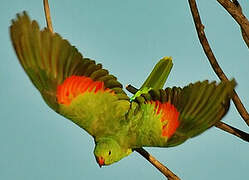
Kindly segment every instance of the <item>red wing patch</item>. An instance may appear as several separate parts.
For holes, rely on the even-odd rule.
[[[57,99],[58,103],[62,104],[69,105],[73,99],[79,95],[84,93],[86,92],[90,92],[94,91],[95,93],[100,91],[105,92],[103,91],[107,91],[111,92],[111,90],[107,88],[104,87],[104,82],[100,81],[94,81],[90,78],[85,76],[71,76],[67,78],[66,78],[61,85],[58,85],[57,90]]]
[[[150,101],[151,104],[154,104],[155,102],[155,110],[157,114],[162,113],[161,119],[162,127],[162,136],[170,138],[174,133],[178,127],[180,123],[179,124],[178,116],[179,118],[179,113],[176,108],[175,106],[168,102],[162,103],[159,101]]]

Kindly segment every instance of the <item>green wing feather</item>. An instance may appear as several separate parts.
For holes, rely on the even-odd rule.
[[[135,147],[150,146],[155,146],[166,147],[179,145],[190,138],[198,135],[213,126],[227,113],[230,105],[230,99],[232,96],[234,88],[236,84],[234,80],[230,81],[222,82],[217,85],[215,82],[209,83],[208,81],[198,82],[190,84],[182,89],[178,87],[168,88],[164,90],[150,90],[147,94],[143,94],[135,99],[133,109],[139,109],[132,113],[136,117],[132,125],[134,134],[133,139],[135,136],[136,140],[132,143]],[[161,103],[170,103],[176,108],[179,113],[178,122],[179,120],[179,125],[172,136],[169,138],[162,136],[162,125],[160,120],[161,116],[155,113],[155,107],[149,101],[158,101]]]
[[[95,131],[93,129],[89,129],[95,119],[100,118],[94,115],[97,111],[101,112],[102,117],[105,112],[114,112],[113,110],[113,104],[106,104],[112,102],[115,104],[120,103],[124,110],[124,113],[129,107],[129,99],[122,89],[122,85],[118,82],[116,77],[109,74],[107,70],[103,69],[101,64],[96,64],[95,61],[83,57],[74,46],[70,45],[68,41],[62,38],[59,34],[50,32],[48,29],[40,30],[38,23],[30,20],[26,12],[22,14],[17,14],[17,19],[12,21],[12,25],[10,27],[10,34],[13,46],[20,63],[34,85],[40,92],[43,98],[50,107],[57,112],[69,118],[74,122],[88,131],[92,131],[91,135],[97,132],[98,127],[94,127]],[[110,93],[103,93],[96,98],[93,93],[88,93],[88,97],[82,98],[88,102],[95,103],[95,106],[91,108],[85,106],[84,113],[80,115],[72,111],[75,110],[80,111],[75,104],[84,104],[84,102],[78,101],[67,107],[59,104],[57,98],[56,94],[58,86],[67,78],[74,75],[77,76],[83,76],[91,78],[94,81],[102,81],[105,87],[111,90],[115,95],[115,97],[108,101],[102,101],[110,97]],[[91,114],[92,116],[85,119],[86,114]],[[115,113],[116,120],[120,114]],[[102,105],[98,102],[103,102],[103,105]],[[106,111],[103,112],[103,107]]]

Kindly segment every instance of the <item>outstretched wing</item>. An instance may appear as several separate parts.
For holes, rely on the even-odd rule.
[[[130,113],[133,113],[134,117],[131,127],[131,131],[136,140],[130,140],[133,144],[134,147],[151,146],[166,147],[179,145],[189,138],[196,136],[200,134],[209,128],[215,125],[216,122],[220,121],[227,112],[230,105],[230,99],[233,93],[233,90],[236,84],[234,80],[230,81],[222,82],[217,85],[215,82],[209,83],[208,81],[198,82],[190,84],[182,89],[177,87],[167,88],[164,90],[151,90],[147,93],[137,97],[133,103]]]
[[[74,46],[70,45],[68,41],[62,38],[59,34],[50,32],[48,29],[40,30],[36,21],[31,21],[25,12],[22,14],[17,14],[17,19],[12,21],[10,32],[12,43],[20,63],[32,82],[39,91],[46,102],[52,109],[70,119],[77,124],[87,130],[90,134],[95,135],[98,128],[101,124],[97,125],[95,121],[103,120],[99,122],[105,123],[108,118],[103,118],[106,112],[110,112],[109,118],[119,117],[127,111],[129,107],[129,99],[122,89],[122,85],[118,82],[116,77],[109,74],[107,70],[103,69],[101,64],[96,64],[95,61],[83,57]],[[121,110],[117,112],[115,111],[118,106]]]

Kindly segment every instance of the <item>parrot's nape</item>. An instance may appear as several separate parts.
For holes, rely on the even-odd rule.
[[[107,70],[103,69],[101,64],[96,64],[94,60],[83,57],[76,48],[58,34],[50,32],[47,28],[40,30],[36,21],[31,21],[26,12],[17,15],[17,19],[13,20],[10,29],[10,34],[12,43],[20,63],[34,85],[38,89],[46,103],[55,111],[73,122],[88,132],[94,138],[95,144],[94,154],[99,165],[101,166],[111,164],[120,160],[131,153],[133,149],[147,146],[154,147],[169,147],[178,145],[190,138],[198,135],[216,124],[228,111],[234,88],[236,84],[234,80],[218,83],[205,81],[193,83],[181,88],[177,87],[162,89],[170,71],[172,66],[172,62],[171,58],[164,58],[159,61],[143,85],[133,97],[129,98],[123,90],[121,85],[115,76],[109,74]]]

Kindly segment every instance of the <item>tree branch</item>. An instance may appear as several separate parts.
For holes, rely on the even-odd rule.
[[[219,122],[214,125],[218,128],[220,128],[220,129],[225,131],[240,138],[247,142],[249,142],[249,134],[242,131],[223,122]]]
[[[220,121],[221,122],[216,123],[215,127],[216,126],[218,128],[231,134],[238,137],[247,142],[249,142],[249,134],[238,129],[227,124]],[[129,84],[129,85],[126,86],[126,88],[130,93],[135,94],[138,90],[137,88]]]
[[[141,155],[147,160],[162,173],[166,176],[165,177],[169,179],[170,180],[179,180],[181,179],[172,172],[165,166],[161,163],[154,157],[148,153],[145,149],[141,148],[137,148],[137,149],[134,150],[136,151]]]
[[[238,1],[237,0],[233,0],[233,2],[232,2],[229,0],[217,0],[227,11],[236,21],[240,26],[241,28],[242,36],[244,40],[248,47],[249,49],[249,22],[247,18],[244,15],[242,11],[242,9]]]
[[[126,91],[127,89],[130,93],[135,94],[137,94],[135,93],[139,90],[138,89],[130,84],[126,86]]]
[[[51,21],[50,10],[48,0],[43,0],[45,14],[47,26],[47,27],[53,34],[52,20]]]
[[[194,21],[197,32],[200,42],[207,57],[213,69],[221,81],[227,81],[228,79],[219,65],[215,57],[209,44],[204,31],[204,27],[201,21],[197,6],[195,0],[188,0]],[[247,111],[241,101],[238,95],[234,89],[234,95],[232,99],[235,105],[237,110],[241,116],[247,124],[249,127],[249,115]]]

